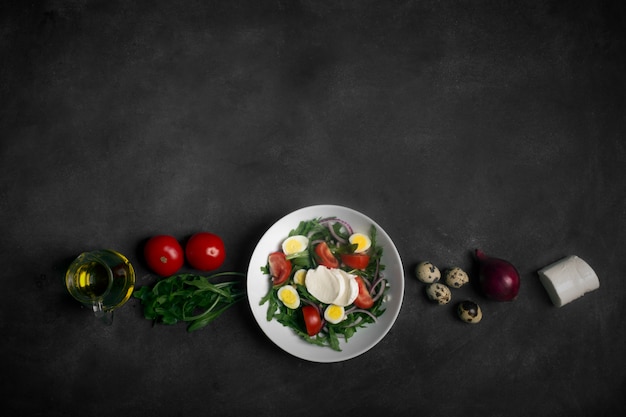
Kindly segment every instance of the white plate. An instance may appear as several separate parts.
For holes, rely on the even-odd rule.
[[[268,229],[257,245],[252,255],[247,274],[247,289],[248,299],[254,318],[268,338],[285,351],[296,357],[314,362],[338,362],[353,358],[366,352],[380,342],[393,326],[401,308],[404,292],[404,272],[400,256],[390,237],[381,227],[368,217],[352,209],[334,205],[317,205],[300,209],[285,216]],[[297,227],[301,221],[305,221],[322,217],[335,217],[347,221],[355,231],[368,232],[373,224],[377,229],[377,244],[383,248],[381,263],[385,266],[384,274],[389,283],[384,305],[386,310],[377,321],[359,329],[348,341],[340,339],[341,352],[325,347],[310,344],[303,340],[290,329],[274,320],[268,322],[266,318],[268,304],[259,305],[260,301],[270,289],[270,278],[261,272],[261,267],[267,264],[267,258],[270,253],[280,249],[281,242],[287,237],[289,232]]]

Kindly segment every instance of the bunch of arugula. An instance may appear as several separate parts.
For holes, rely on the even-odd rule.
[[[269,291],[260,301],[260,306],[268,302],[268,308],[266,316],[267,321],[275,320],[285,326],[290,328],[300,337],[307,342],[316,345],[329,347],[334,350],[341,351],[339,340],[343,339],[347,342],[349,338],[353,336],[357,330],[375,322],[384,312],[383,297],[379,297],[368,311],[370,315],[361,310],[357,309],[347,315],[345,319],[337,324],[326,322],[323,331],[314,336],[309,336],[306,330],[301,310],[287,308],[278,298],[277,292],[280,287],[270,287]],[[306,221],[301,221],[297,227],[289,232],[288,237],[298,235],[308,236],[310,242],[321,240],[326,241],[329,247],[335,256],[354,251],[356,245],[344,244],[338,246],[336,236],[346,241],[350,238],[347,230],[339,219],[331,218],[324,219],[318,218]],[[366,269],[357,271],[346,268],[342,268],[349,272],[359,276],[371,284],[377,279],[385,268],[381,261],[383,250],[376,242],[376,229],[372,224],[369,235],[371,240],[370,261]],[[289,282],[293,285],[292,277],[297,269],[315,269],[318,264],[311,250],[307,249],[301,252],[287,256],[293,265]],[[319,301],[309,293],[304,285],[295,285],[301,300],[308,304],[322,305]],[[269,275],[269,265],[265,265],[260,268],[264,274]]]
[[[230,281],[215,283],[210,282],[222,276],[241,276],[245,278],[245,274],[234,272],[222,272],[207,276],[192,274],[179,274],[160,280],[151,288],[144,286],[134,292],[134,297],[140,299],[144,309],[144,317],[158,323],[172,325],[178,322],[184,322],[188,324],[187,330],[191,332],[206,326],[239,301],[245,297],[245,291],[237,281]]]

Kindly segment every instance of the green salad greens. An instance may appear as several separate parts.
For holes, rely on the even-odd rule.
[[[144,286],[134,292],[134,297],[140,299],[144,309],[144,315],[146,319],[154,320],[154,322],[171,325],[181,321],[187,323],[189,332],[197,330],[209,324],[229,308],[245,297],[245,291],[238,281],[211,282],[221,277],[230,276],[238,276],[245,277],[244,273],[230,272],[222,272],[207,276],[192,274],[179,274],[159,281],[151,288]]]
[[[385,267],[381,262],[383,248],[376,243],[376,228],[372,225],[368,231],[354,231],[349,223],[335,217],[302,221],[286,237],[281,249],[268,255],[268,264],[261,266],[261,271],[271,278],[270,290],[260,301],[260,305],[267,304],[267,321],[275,320],[291,329],[306,342],[340,351],[340,339],[347,341],[359,330],[375,322],[384,312],[384,295],[388,288],[388,283],[383,274]],[[311,292],[317,292],[327,298],[336,296],[327,283],[333,284],[334,277],[343,278],[354,288],[353,280],[358,283],[358,295],[352,294],[344,305],[337,306],[334,302],[322,302]],[[342,285],[335,299],[342,299],[349,296],[347,287]],[[299,244],[293,247],[289,243],[293,236]],[[321,265],[325,270],[316,272]],[[314,281],[318,277],[324,278]]]

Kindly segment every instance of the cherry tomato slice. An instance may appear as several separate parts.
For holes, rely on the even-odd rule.
[[[359,291],[357,297],[353,303],[358,307],[364,309],[368,309],[373,306],[374,302],[370,294],[361,277],[356,276],[355,279],[357,282]]]
[[[289,279],[291,272],[292,266],[290,260],[288,260],[283,252],[274,252],[269,255],[268,260],[270,273],[274,286],[280,285],[284,283]]]
[[[326,242],[322,242],[317,244],[314,250],[318,260],[319,264],[323,265],[329,268],[335,268],[339,267],[339,261],[334,256],[330,250]]]
[[[314,336],[319,333],[323,325],[319,311],[315,306],[307,305],[302,308],[302,312],[308,336]]]
[[[361,270],[366,269],[369,264],[370,256],[366,254],[342,254],[341,257],[342,262],[347,266],[354,269],[359,269]]]
[[[201,232],[193,235],[188,241],[185,248],[185,254],[189,263],[193,268],[204,271],[208,271],[218,269],[223,263],[225,259],[225,248],[222,239],[217,235],[206,232]]]
[[[157,274],[164,277],[175,274],[184,264],[184,252],[179,242],[173,236],[165,235],[158,235],[150,238],[146,243],[144,247],[144,257],[149,268]]]

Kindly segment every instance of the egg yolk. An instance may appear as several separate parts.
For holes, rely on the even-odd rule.
[[[290,291],[284,291],[281,298],[283,299],[281,300],[287,304],[293,304],[296,300],[296,298],[294,294]]]
[[[299,296],[294,288],[289,286],[284,286],[279,290],[278,294],[278,298],[283,302],[285,306],[291,309],[294,309],[300,306],[300,301]]]
[[[291,239],[286,242],[285,247],[285,251],[289,253],[294,253],[301,252],[303,249],[301,244],[298,240],[294,239]]]
[[[354,252],[361,252],[367,249],[368,243],[369,245],[368,238],[365,236],[360,234],[356,234],[351,237],[350,243],[358,245]]]
[[[305,285],[306,270],[303,269],[299,269],[301,270],[296,271],[293,278],[294,283],[301,285]]]
[[[335,305],[329,305],[327,308],[326,312],[326,316],[329,321],[336,323],[342,320],[343,318],[344,313],[344,309],[339,306]]]

